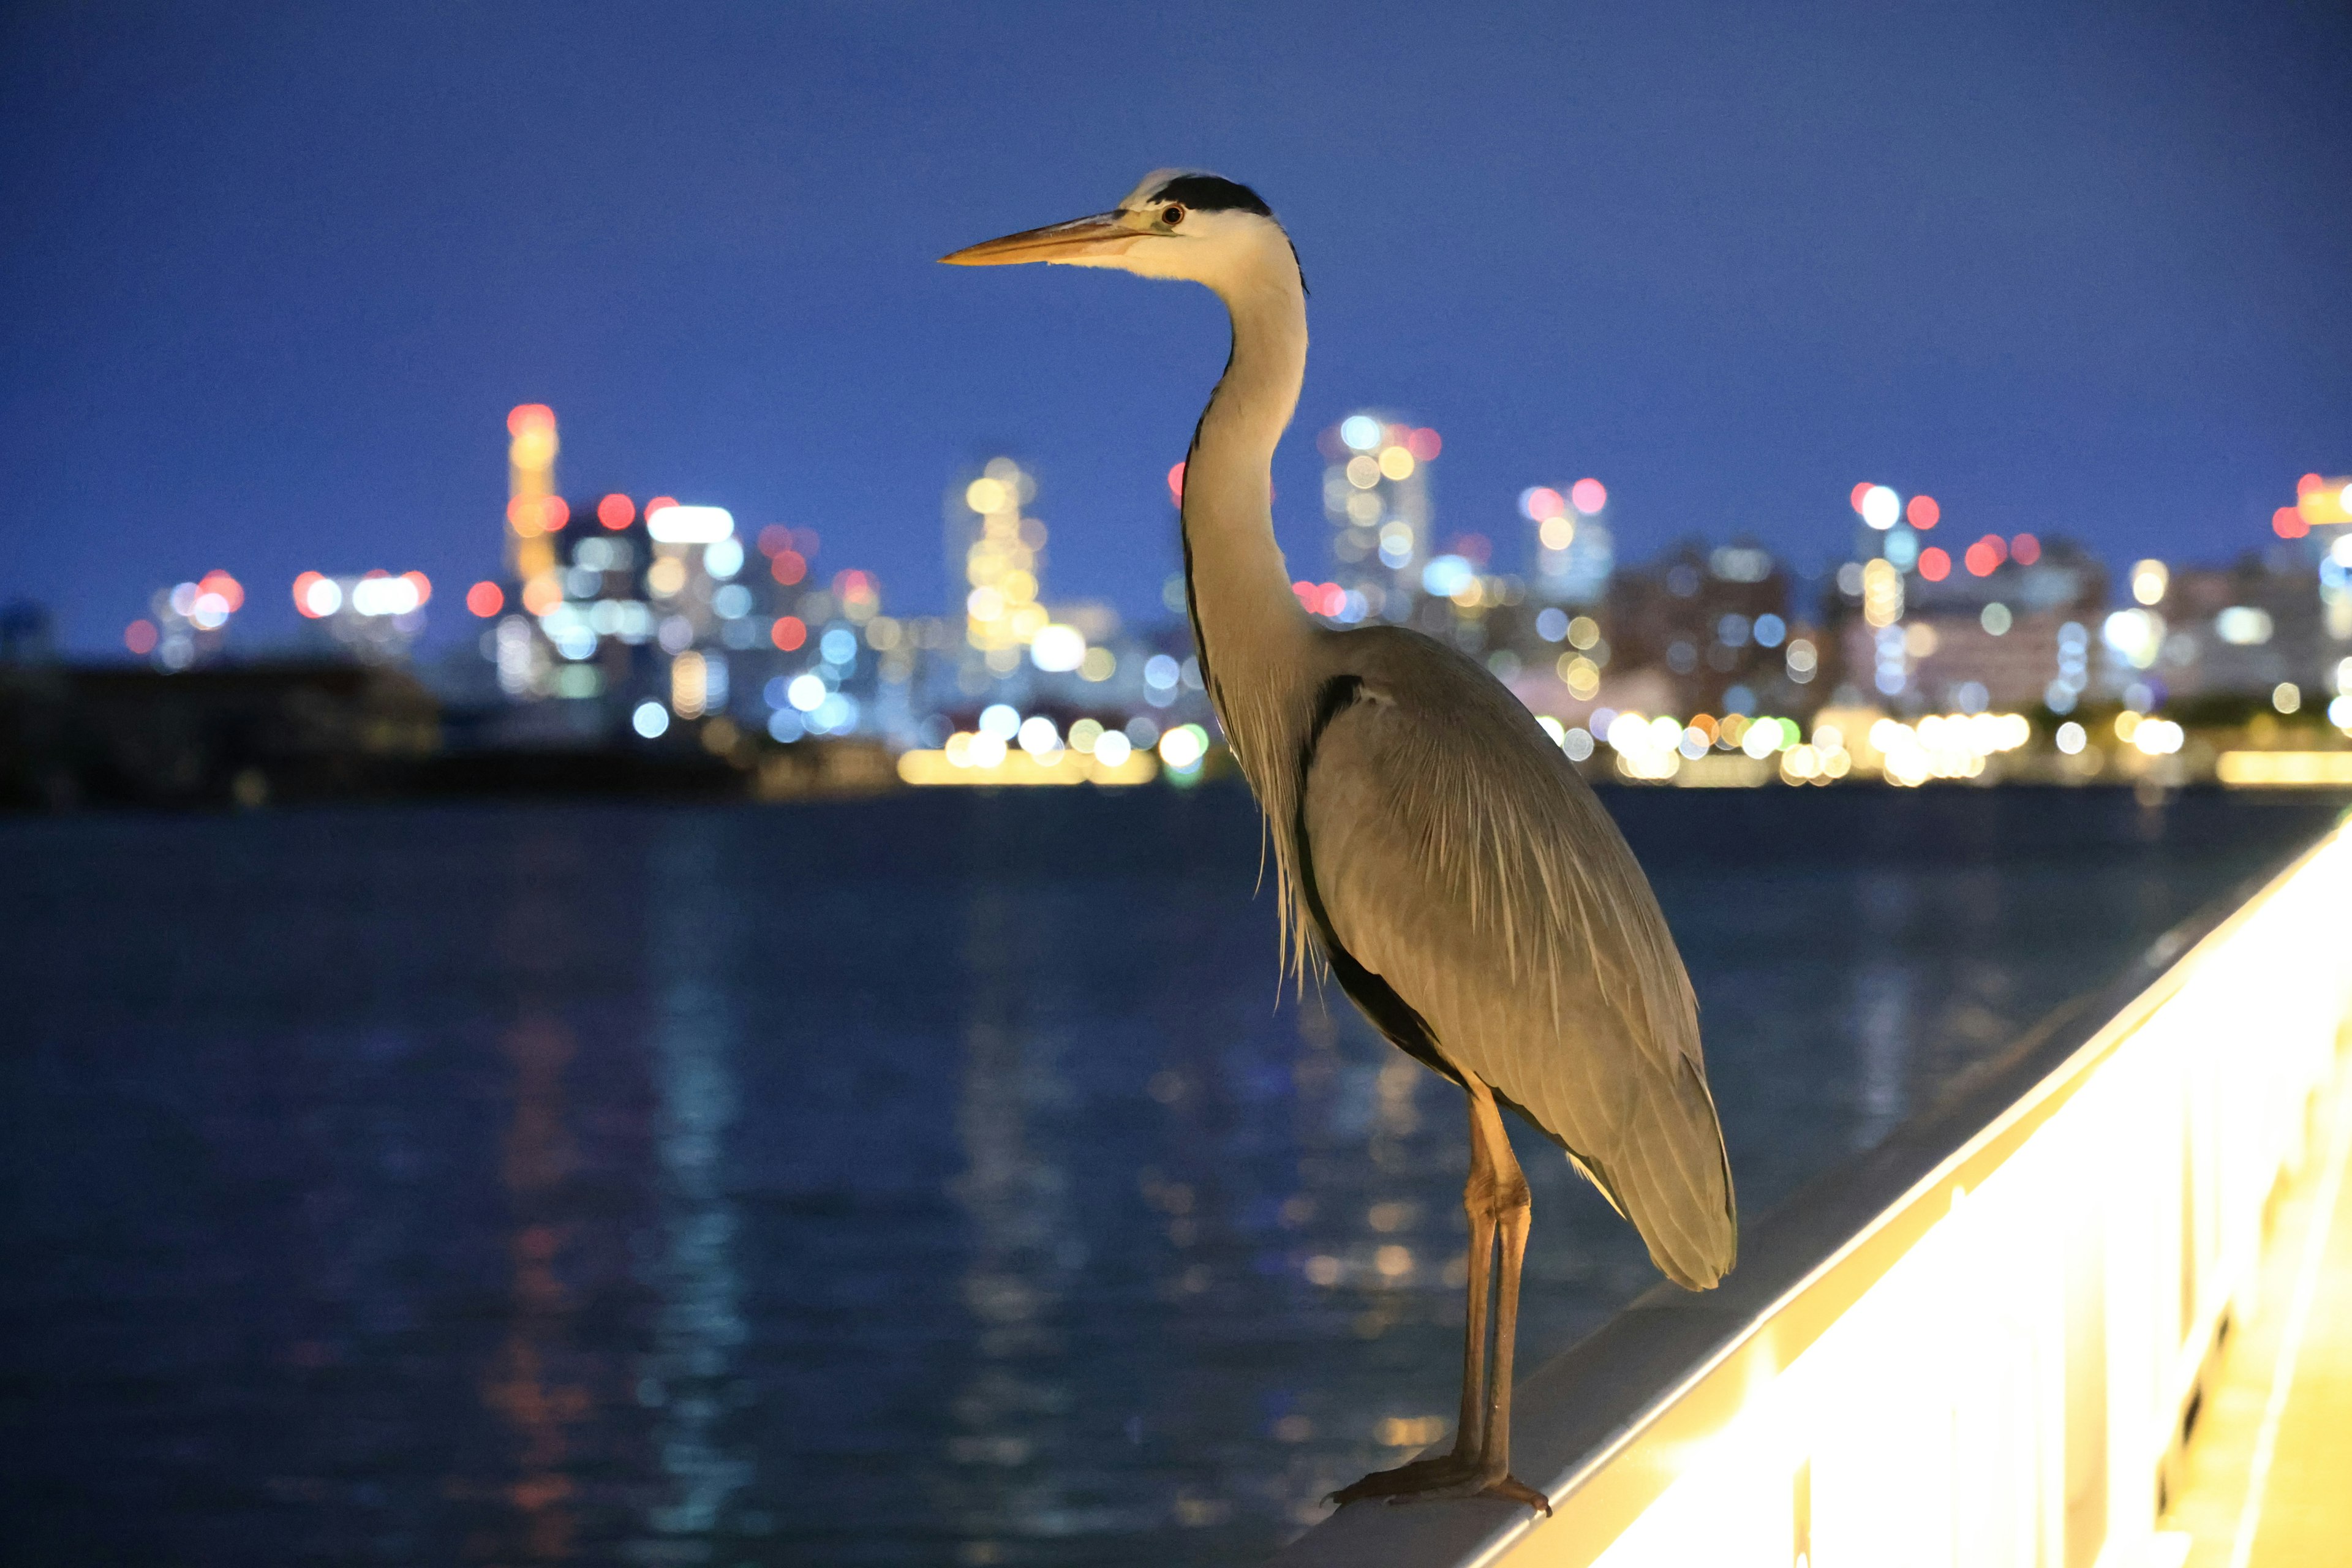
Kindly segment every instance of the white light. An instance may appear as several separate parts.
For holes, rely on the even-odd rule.
[[[982,732],[972,736],[968,744],[966,754],[971,766],[983,769],[992,769],[1002,764],[1007,754],[1006,742],[1001,736]]]
[[[1340,424],[1339,431],[1342,441],[1352,449],[1360,452],[1370,452],[1381,445],[1382,432],[1380,422],[1367,416],[1359,414],[1349,417]]]
[[[358,614],[368,616],[405,615],[418,607],[419,596],[415,583],[406,577],[382,576],[363,578],[352,584],[350,595],[351,606]]]
[[[2102,626],[2102,637],[2111,650],[2134,668],[2143,669],[2152,667],[2164,639],[2165,625],[2161,617],[2145,608],[2116,611],[2107,616]]]
[[[200,593],[188,613],[189,621],[201,629],[215,629],[226,623],[230,614],[228,604],[225,596],[215,593]]]
[[[741,544],[731,537],[723,537],[713,542],[706,547],[704,554],[705,570],[715,578],[724,579],[732,577],[742,566],[744,554]]]
[[[1124,734],[1116,731],[1109,731],[1101,735],[1095,742],[1093,754],[1097,762],[1107,767],[1117,767],[1127,762],[1131,754],[1133,748]]]
[[[1777,723],[1769,720],[1758,720],[1749,725],[1740,742],[1741,750],[1749,757],[1759,760],[1769,757],[1778,751],[1784,737]]]
[[[1145,683],[1152,689],[1164,690],[1175,686],[1180,677],[1180,667],[1174,658],[1164,654],[1151,656],[1144,666]]]
[[[2231,606],[2222,610],[2215,616],[2215,633],[2223,643],[2234,646],[2257,646],[2269,642],[2274,629],[2273,618],[2265,610],[2247,606]]]
[[[1466,558],[1454,554],[1442,554],[1428,562],[1422,572],[1423,591],[1437,597],[1451,597],[1469,586],[1475,577],[1475,569]]]
[[[2352,567],[2352,531],[2337,536],[2329,552],[2336,563],[2340,566]],[[2352,503],[2347,503],[2347,510],[2352,510]],[[2347,487],[2347,490],[2352,490],[2352,487]]]
[[[637,705],[632,715],[632,725],[635,731],[644,738],[654,739],[665,733],[669,724],[669,716],[663,705],[658,702],[649,700]]]
[[[1863,518],[1871,528],[1880,531],[1891,529],[1901,517],[1902,506],[1899,495],[1888,486],[1872,486],[1864,494],[1861,510]]]
[[[855,728],[859,715],[859,706],[855,700],[838,691],[827,695],[816,710],[809,715],[808,725],[813,731],[827,733],[845,733]]]
[[[978,727],[981,733],[1009,742],[1019,731],[1021,721],[1018,711],[1007,704],[998,703],[985,708],[979,717]]]
[[[1076,627],[1059,624],[1049,624],[1038,631],[1031,645],[1031,659],[1037,668],[1049,673],[1065,673],[1077,669],[1086,656],[1085,637]]]
[[[305,594],[305,605],[312,616],[320,617],[332,616],[341,608],[344,596],[341,586],[331,579],[321,577],[310,584]]]
[[[2352,730],[2352,694],[2342,694],[2332,699],[2326,710],[2329,722],[2340,729]]]
[[[803,713],[814,713],[824,701],[829,693],[824,680],[814,673],[804,673],[792,679],[786,689],[787,700],[791,706]]]
[[[1061,749],[1062,743],[1053,721],[1042,715],[1029,717],[1022,723],[1017,733],[1018,742],[1022,749],[1033,756],[1041,757]]]
[[[1161,737],[1158,749],[1162,761],[1171,768],[1182,773],[1196,766],[1205,753],[1205,742],[1200,727],[1188,724],[1172,729]]]
[[[719,507],[671,505],[648,512],[646,521],[648,533],[655,542],[666,543],[712,543],[732,536],[734,524],[730,511]]]
[[[2056,748],[2063,753],[2069,755],[2080,754],[2086,743],[2086,732],[2083,725],[2076,721],[2069,721],[2059,727],[2055,738]]]

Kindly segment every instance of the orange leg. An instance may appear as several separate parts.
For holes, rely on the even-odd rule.
[[[1471,1233],[1461,1409],[1454,1443],[1449,1453],[1372,1474],[1333,1495],[1342,1504],[1382,1496],[1393,1502],[1447,1497],[1496,1496],[1550,1512],[1548,1500],[1509,1475],[1510,1389],[1518,1289],[1531,1207],[1527,1184],[1508,1144],[1492,1093],[1475,1077],[1469,1079],[1471,1161],[1464,1198]],[[1500,1289],[1491,1289],[1500,1242]],[[1487,1342],[1491,1327],[1496,1340],[1490,1377]]]

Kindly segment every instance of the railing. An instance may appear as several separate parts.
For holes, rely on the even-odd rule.
[[[2156,1561],[2156,1522],[2216,1348],[2249,1308],[2273,1194],[2303,1158],[2352,1003],[2352,836],[2340,827],[2236,903],[2175,930],[2111,987],[2045,1026],[1864,1156],[1818,1179],[1744,1237],[1740,1268],[1717,1290],[1693,1296],[1662,1285],[1517,1388],[1514,1468],[1554,1500],[1549,1520],[1499,1501],[1351,1505],[1279,1554],[1281,1568],[1642,1565],[2016,1564],[2021,1568],[2119,1568]]]

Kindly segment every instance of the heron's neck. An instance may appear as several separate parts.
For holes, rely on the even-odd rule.
[[[1233,349],[1229,363],[1201,420],[1185,469],[1182,507],[1188,592],[1201,661],[1221,721],[1261,801],[1266,798],[1265,768],[1283,765],[1284,720],[1299,705],[1310,677],[1306,653],[1315,629],[1295,597],[1272,528],[1270,460],[1301,392],[1307,349],[1304,296],[1294,266],[1220,291],[1232,318]]]

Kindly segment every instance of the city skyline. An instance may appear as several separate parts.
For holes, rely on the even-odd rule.
[[[2070,533],[2105,557],[2221,562],[2256,545],[2300,473],[2345,471],[2352,341],[2329,300],[2340,281],[2352,141],[2318,88],[2352,66],[2352,32],[2333,18],[2147,16],[2124,32],[2085,12],[2019,7],[1957,18],[1828,14],[1780,24],[1706,6],[1570,25],[1538,12],[1473,26],[1371,6],[1350,26],[1173,9],[1144,19],[1028,12],[996,21],[918,7],[876,19],[721,10],[657,27],[624,7],[403,15],[19,13],[9,21],[0,125],[16,147],[17,244],[2,260],[0,462],[21,521],[0,543],[0,583],[58,611],[68,651],[108,652],[155,589],[220,566],[257,585],[245,636],[290,633],[295,574],[418,569],[446,588],[489,574],[506,408],[541,401],[565,420],[564,494],[666,492],[821,533],[910,607],[949,603],[935,521],[943,478],[1005,452],[1040,475],[1059,587],[1148,619],[1175,554],[1163,484],[1225,348],[1215,303],[1192,290],[1115,291],[1080,274],[1023,290],[930,265],[971,237],[1103,205],[1154,163],[1205,163],[1260,185],[1295,233],[1314,293],[1317,364],[1276,472],[1282,544],[1323,572],[1317,432],[1354,407],[1392,408],[1446,440],[1432,499],[1440,536],[1479,532],[1524,571],[1520,493],[1591,474],[1607,484],[1621,558],[1648,559],[1682,536],[1748,534],[1800,564],[1836,559],[1858,479],[1938,496],[1956,531]]]

